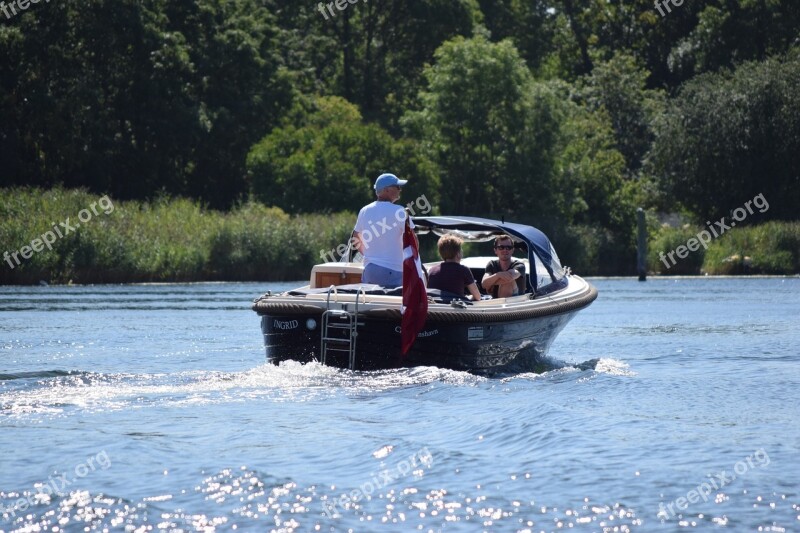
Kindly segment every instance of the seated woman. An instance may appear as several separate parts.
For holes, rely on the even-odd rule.
[[[438,250],[443,262],[431,268],[428,274],[428,287],[445,291],[464,296],[466,290],[475,301],[481,301],[481,296],[474,278],[469,268],[459,264],[462,258],[461,239],[453,235],[443,235],[438,242]]]

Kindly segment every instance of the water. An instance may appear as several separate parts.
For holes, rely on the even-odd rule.
[[[0,287],[0,506],[0,530],[347,531],[679,530],[724,527],[730,530],[800,531],[800,391],[800,278],[768,279],[594,280],[601,297],[566,328],[551,348],[550,372],[491,379],[431,367],[364,374],[296,364],[265,365],[257,316],[248,309],[251,299],[263,292],[297,284],[209,284],[94,287]],[[599,358],[594,371],[570,366]]]

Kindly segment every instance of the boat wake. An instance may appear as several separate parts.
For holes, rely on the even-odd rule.
[[[546,378],[558,374],[590,371],[595,373],[626,376],[634,375],[625,363],[614,359],[596,359],[576,364],[546,358],[536,372],[503,376],[485,377],[465,372],[425,366],[368,372],[344,370],[315,363],[303,364],[288,360],[279,365],[265,364],[240,372],[206,371],[191,371],[169,374],[109,374],[80,371],[52,370],[0,375],[0,415],[23,416],[39,415],[64,416],[77,411],[93,412],[143,408],[155,405],[189,406],[193,405],[252,401],[256,400],[306,402],[337,396],[365,396],[390,391],[423,387],[435,383],[453,386],[473,386],[484,383],[490,384],[496,379],[503,381],[520,377],[531,379]]]
[[[611,358],[603,358],[595,360],[597,361],[594,369],[596,372],[606,374],[620,376],[636,376],[635,372],[631,370],[628,364],[619,360]]]
[[[191,371],[169,374],[107,374],[91,372],[54,370],[1,375],[5,385],[0,386],[0,415],[19,416],[39,415],[65,415],[75,411],[110,411],[141,408],[154,405],[190,405],[250,401],[260,399],[275,401],[309,401],[339,395],[360,395],[419,386],[437,382],[455,385],[469,385],[485,379],[467,373],[428,367],[368,372],[356,372],[325,366],[318,363],[303,364],[293,361],[287,361],[278,366],[266,363],[257,367],[239,372],[205,371]]]
[[[636,374],[630,370],[628,364],[619,360],[611,358],[596,358],[578,363],[556,362],[559,366],[556,368],[571,368],[583,371],[594,371],[598,373],[604,374],[626,376],[633,376]]]
[[[528,372],[510,375],[502,376],[503,381],[509,381],[520,378],[525,379],[556,379],[567,376],[578,376],[590,371],[595,375],[628,376],[626,377],[636,376],[635,372],[631,371],[628,364],[623,361],[611,358],[596,358],[577,363],[558,360],[551,357],[544,357],[539,362],[535,372]]]

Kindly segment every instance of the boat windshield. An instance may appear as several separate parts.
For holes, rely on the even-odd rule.
[[[550,240],[539,230],[531,226],[473,217],[414,217],[415,231],[420,235],[430,233],[439,236],[446,234],[455,234],[466,242],[487,242],[502,234],[509,235],[517,247],[525,250],[530,265],[528,282],[530,290],[536,294],[548,294],[566,286],[566,273]]]

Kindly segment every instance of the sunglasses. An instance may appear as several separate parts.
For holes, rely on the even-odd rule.
[[[512,250],[514,246],[510,245],[499,245],[494,247],[495,249],[504,250]]]

